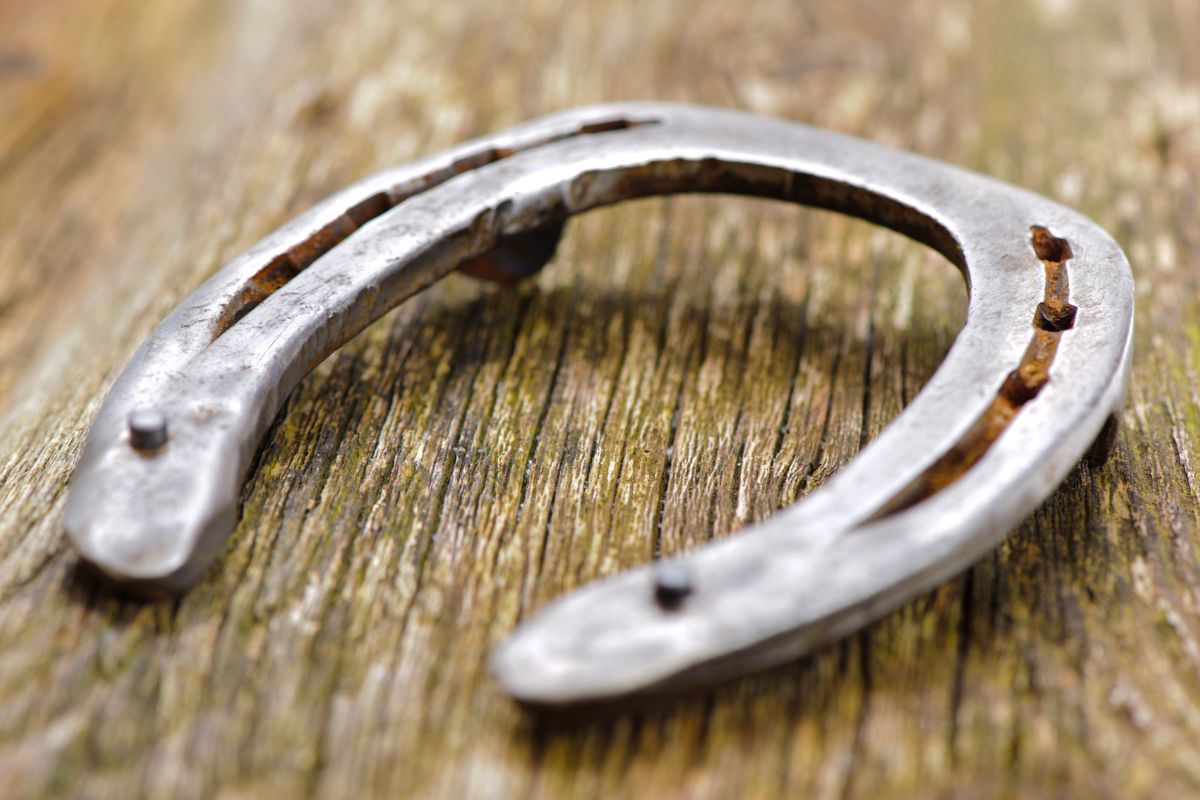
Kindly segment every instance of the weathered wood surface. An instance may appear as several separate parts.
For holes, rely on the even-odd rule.
[[[601,797],[1195,796],[1200,793],[1200,497],[1193,465],[1200,460],[1197,188],[1200,183],[1200,8],[1188,0],[758,3],[683,0],[508,4],[504,2],[10,0],[0,3],[0,797],[116,797]],[[1080,207],[1118,236],[1136,266],[1139,294],[1136,376],[1115,457],[1099,472],[1080,467],[1044,507],[971,572],[816,657],[637,715],[561,729],[524,716],[485,677],[485,655],[525,613],[583,581],[733,530],[793,501],[837,469],[892,418],[935,369],[961,321],[964,293],[954,270],[916,245],[862,224],[776,204],[711,197],[645,201],[574,221],[556,262],[532,284],[504,291],[455,278],[384,320],[320,368],[292,397],[245,492],[243,518],[219,566],[181,601],[148,606],[116,599],[78,570],[59,527],[65,487],[96,404],[132,349],[182,296],[233,255],[320,196],[364,174],[540,113],[575,104],[628,97],[688,100],[743,107],[864,135],[989,172]]]

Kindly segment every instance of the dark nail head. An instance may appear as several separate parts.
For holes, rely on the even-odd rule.
[[[1074,325],[1077,313],[1077,307],[1069,303],[1062,304],[1057,307],[1052,307],[1044,302],[1038,304],[1035,323],[1041,329],[1052,332],[1061,332],[1071,329]]]
[[[665,609],[673,609],[678,607],[686,597],[692,593],[693,587],[690,573],[685,566],[677,562],[665,562],[658,565],[655,572],[655,599],[659,606]]]
[[[141,409],[133,412],[128,419],[130,438],[130,444],[137,450],[151,450],[160,447],[166,443],[167,437],[167,420],[164,413],[156,409]]]

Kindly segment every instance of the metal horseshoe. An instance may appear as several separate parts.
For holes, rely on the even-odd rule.
[[[562,597],[526,621],[493,655],[490,668],[508,693],[531,705],[560,706],[678,690],[775,665],[853,631],[964,569],[987,552],[1058,485],[1095,440],[1109,436],[1127,384],[1135,298],[1129,265],[1117,244],[1088,218],[1040,196],[933,160],[790,122],[731,111],[669,104],[624,104],[585,108],[554,115],[364,180],[287,224],[221,270],[184,300],[140,347],[111,390],[90,432],[66,502],[65,528],[82,558],[115,583],[134,592],[157,594],[183,591],[216,558],[237,521],[240,487],[265,432],[293,387],[315,366],[385,312],[457,268],[494,280],[513,280],[537,271],[550,259],[565,217],[630,198],[677,192],[725,192],[783,199],[858,216],[928,244],[961,268],[970,287],[967,322],[924,391],[855,459],[805,500],[740,533],[666,561],[632,569]]]

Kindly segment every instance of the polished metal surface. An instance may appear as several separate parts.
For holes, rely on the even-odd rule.
[[[125,589],[152,594],[182,591],[217,557],[236,521],[239,490],[263,434],[298,380],[385,311],[460,266],[481,277],[506,281],[534,271],[550,258],[565,217],[599,206],[646,195],[688,191],[740,193],[779,198],[860,216],[929,244],[963,269],[971,290],[966,324],[939,370],[910,406],[847,467],[802,502],[715,544],[584,587],[535,614],[493,655],[492,671],[511,694],[530,705],[561,706],[678,689],[770,666],[848,633],[978,560],[1059,484],[1121,404],[1129,365],[1134,290],[1127,260],[1112,239],[1087,218],[1042,197],[948,165],[833,133],[740,112],[666,104],[627,104],[572,110],[452,150],[353,185],[277,231],[203,284],[159,325],[116,382],[96,419],[72,485],[64,523],[82,559]],[[149,408],[161,415],[162,443],[153,424],[135,434],[132,421]]]

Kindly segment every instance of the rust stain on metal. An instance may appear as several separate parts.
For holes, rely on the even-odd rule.
[[[249,279],[235,298],[223,309],[215,327],[213,339],[216,339],[272,294],[280,289],[316,260],[350,235],[364,224],[393,206],[387,193],[379,193],[351,208],[332,222],[321,228],[297,246],[273,259]]]
[[[568,138],[622,130],[655,123],[654,121],[613,118],[584,124],[571,133],[530,144],[522,148],[487,147],[456,160],[447,167],[427,174],[400,196],[389,192],[381,192],[356,205],[289,251],[278,256],[253,275],[220,313],[213,331],[214,341],[261,303],[327,252],[368,222],[380,216],[412,194],[422,192],[457,176],[523,152]],[[486,255],[464,262],[463,271],[474,277],[501,283],[512,283],[540,269],[552,255],[561,230],[560,226],[510,242],[504,238],[501,243],[509,246],[493,260]],[[537,266],[515,268],[512,261],[528,250]]]
[[[1050,370],[1063,332],[1073,327],[1078,308],[1068,302],[1069,284],[1066,263],[1073,256],[1068,240],[1054,236],[1046,227],[1034,226],[1031,230],[1031,246],[1045,268],[1045,299],[1036,308],[1033,320],[1034,334],[1018,367],[1007,375],[991,404],[953,448],[945,453],[908,486],[870,518],[875,521],[912,507],[957,481],[981,459],[1013,420],[1022,407],[1036,397],[1050,380]]]

